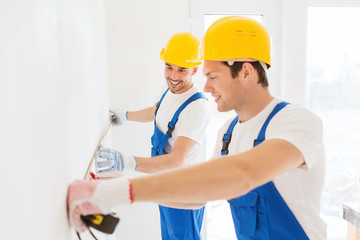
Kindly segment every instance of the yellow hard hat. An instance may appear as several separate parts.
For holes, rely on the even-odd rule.
[[[169,40],[165,48],[163,48],[160,54],[161,61],[162,60],[175,65],[186,68],[189,68],[197,66],[201,64],[201,61],[194,61],[190,62],[186,60],[193,59],[198,57],[200,42],[197,38],[188,32],[183,33],[177,33],[172,36]]]
[[[268,68],[271,66],[271,39],[269,34],[265,28],[257,21],[247,17],[237,16],[228,16],[220,19],[215,22],[209,27],[204,36],[201,47],[199,59],[194,60],[211,60],[234,61],[246,61],[257,60],[266,63]]]

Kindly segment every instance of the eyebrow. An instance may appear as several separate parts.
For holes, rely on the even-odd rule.
[[[184,70],[189,68],[180,67],[180,70]],[[165,63],[166,66],[172,67],[169,63]]]
[[[209,76],[211,74],[216,72],[209,72],[205,74],[205,76]]]

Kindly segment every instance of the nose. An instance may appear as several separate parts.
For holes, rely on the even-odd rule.
[[[209,80],[206,80],[205,86],[204,87],[204,91],[207,92],[211,92],[212,88],[210,83]]]
[[[172,71],[170,76],[172,80],[177,80],[177,75],[178,77],[177,71]]]

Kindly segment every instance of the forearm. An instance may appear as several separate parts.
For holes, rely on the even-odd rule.
[[[141,178],[136,178],[132,180],[132,190],[134,201],[144,201],[167,202],[176,203],[201,204],[208,201],[222,199],[229,199],[244,194],[248,191],[248,186],[246,186],[246,181],[239,181],[244,173],[232,162],[228,156],[224,158],[174,171],[170,171],[160,174],[152,175]]]
[[[138,111],[128,111],[127,114],[127,119],[131,121],[144,122],[149,122],[154,121],[154,109],[153,107],[149,107]]]
[[[185,159],[185,157],[174,154],[170,153],[172,154],[167,154],[159,156],[147,158],[139,157],[135,157],[137,165],[137,167],[136,171],[142,172],[145,173],[153,173],[163,171],[165,170],[177,168],[182,166]]]
[[[196,143],[195,141],[189,138],[182,136],[176,137],[176,139],[172,149],[171,153],[159,156],[148,158],[135,157],[137,164],[137,171],[147,173],[151,173],[158,172],[170,169],[178,168],[183,166],[184,162],[194,147]]]

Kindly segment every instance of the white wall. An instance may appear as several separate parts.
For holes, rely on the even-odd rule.
[[[86,1],[58,0],[25,0],[21,1],[1,1],[0,10],[0,104],[1,108],[0,135],[1,164],[0,169],[0,239],[15,239],[60,240],[69,239],[73,233],[68,225],[66,213],[66,195],[68,184],[76,178],[82,178],[98,141],[105,128],[108,114],[107,69],[104,12],[102,2],[97,0]]]
[[[188,19],[189,13],[189,1],[177,0],[160,0],[154,1],[138,0],[128,1],[106,0],[105,7],[109,70],[109,76],[110,106],[122,110],[136,110],[151,106],[158,100],[165,83],[163,74],[164,64],[159,58],[160,52],[172,34],[179,32],[189,31]],[[120,207],[118,211],[120,215],[121,221],[117,231],[118,237],[125,240],[140,239],[160,239],[160,226],[157,205],[150,203],[137,203],[131,206]],[[153,129],[153,124],[132,123],[112,129],[112,140],[114,148],[140,156],[150,156],[150,139]]]

